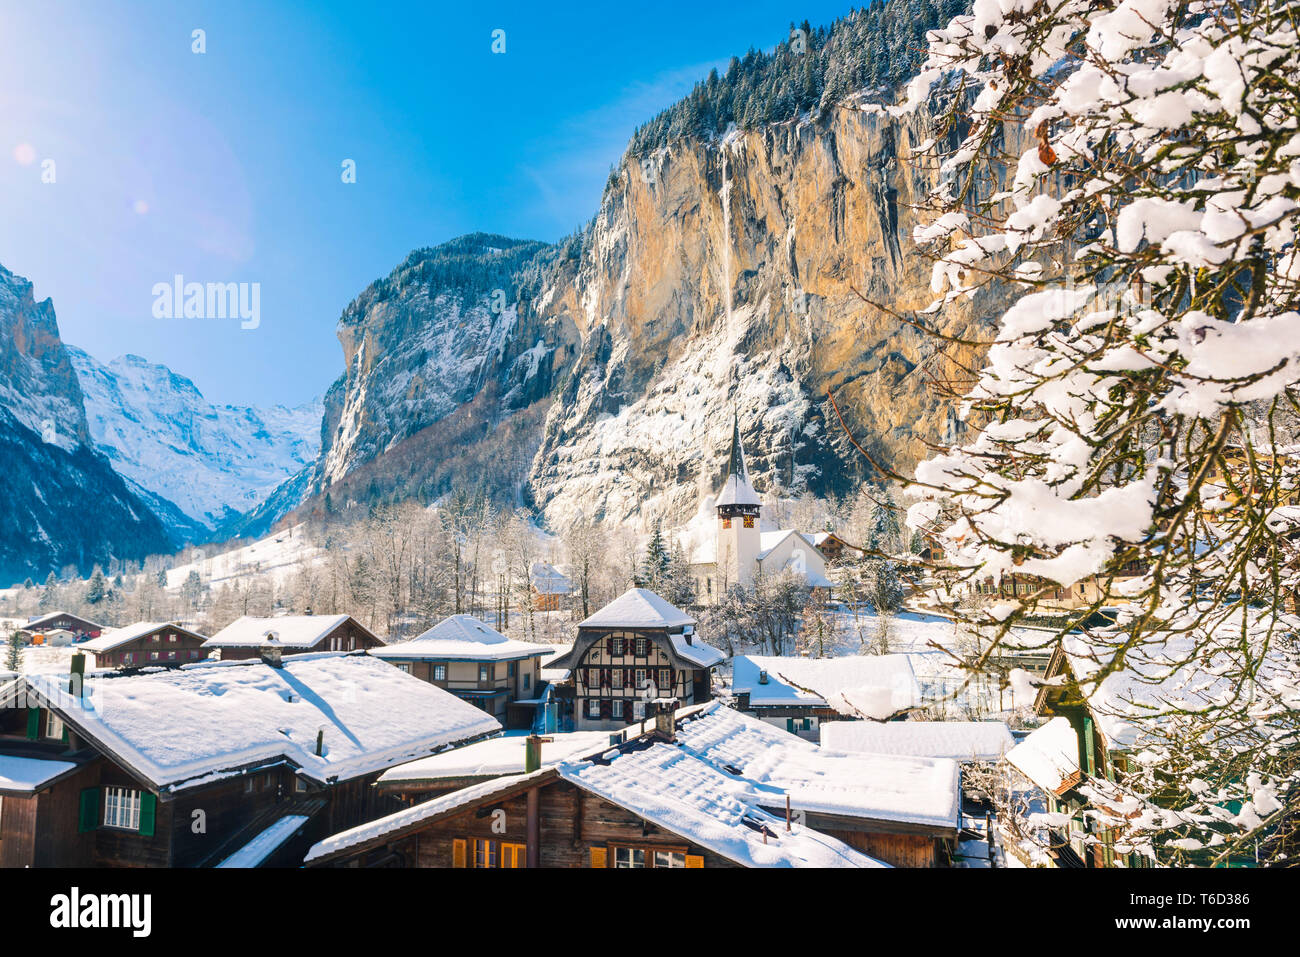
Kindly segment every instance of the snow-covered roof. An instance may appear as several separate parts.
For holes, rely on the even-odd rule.
[[[726,477],[723,487],[716,499],[715,506],[735,505],[761,505],[761,500],[753,488],[748,472],[739,433],[738,418],[733,416],[733,432]]]
[[[268,631],[274,631],[282,645],[295,648],[312,648],[330,632],[348,619],[349,615],[313,616],[254,617],[245,615],[219,631],[204,643],[204,647],[260,647],[264,642]]]
[[[288,815],[278,820],[260,832],[251,840],[217,865],[216,868],[255,868],[261,864],[282,845],[294,835],[310,818],[305,815]]]
[[[759,785],[775,790],[781,805],[787,792],[793,807],[811,812],[923,825],[947,830],[957,828],[960,804],[959,765],[954,760],[843,752],[820,747],[715,700],[680,722],[676,736],[678,745],[720,768],[732,768]]]
[[[696,624],[695,619],[652,591],[633,587],[580,623],[580,628],[642,628],[646,629],[675,628]]]
[[[1057,716],[1031,733],[1006,754],[1006,760],[1044,791],[1059,795],[1081,781],[1077,734],[1066,718]]]
[[[996,761],[1016,744],[1006,723],[995,721],[896,721],[883,722],[856,720],[852,721],[825,721],[820,726],[821,745],[834,750],[921,757],[947,758],[959,761]]]
[[[727,655],[722,651],[712,646],[695,641],[688,643],[686,637],[681,634],[669,634],[669,639],[675,652],[680,656],[704,668],[712,667],[725,659]]]
[[[101,633],[99,637],[87,641],[78,645],[81,650],[97,653],[107,652],[133,641],[158,629],[169,628],[179,631],[189,631],[170,622],[139,622]]]
[[[512,735],[490,738],[391,768],[378,778],[381,783],[390,783],[499,776],[525,773],[525,736]],[[549,734],[541,746],[542,766],[594,754],[609,747],[610,733],[599,730]]]
[[[0,754],[0,793],[30,793],[38,790],[50,781],[71,770],[76,766],[72,763],[64,761],[12,756]]]
[[[842,842],[800,824],[787,834],[783,820],[757,806],[755,784],[722,770],[686,750],[670,745],[657,743],[610,750],[596,761],[568,761],[524,775],[516,775],[476,784],[335,835],[316,844],[305,857],[306,863],[391,836],[433,819],[452,815],[503,794],[560,778],[625,809],[681,837],[740,864],[753,867],[885,867]]]
[[[314,781],[347,780],[498,731],[501,725],[490,715],[441,689],[363,653],[311,653],[288,656],[278,669],[262,661],[206,662],[139,674],[99,673],[87,676],[83,700],[68,694],[66,674],[28,675],[27,684],[85,737],[161,790],[177,790],[213,780],[252,766],[289,762]],[[315,754],[317,735],[323,730],[323,754]]]
[[[890,654],[875,656],[849,656],[829,658],[808,658],[744,655],[733,658],[732,694],[749,693],[749,707],[829,707],[848,716],[883,719],[921,704],[921,691],[908,654]],[[761,672],[767,672],[767,683],[760,683]]]
[[[566,681],[571,674],[571,669],[563,667],[552,667],[552,663],[569,654],[572,649],[572,643],[563,643],[549,646],[552,650],[544,657],[540,661],[539,677],[542,682],[559,683]]]
[[[566,595],[573,593],[573,586],[570,579],[551,564],[542,562],[535,562],[531,569],[530,579],[532,587],[542,594]]]
[[[102,630],[103,626],[77,615],[64,611],[57,611],[31,618],[22,626],[22,630],[28,631],[41,628],[46,624],[62,618],[71,618],[84,623],[96,630]]]
[[[402,660],[413,659],[492,661],[517,659],[548,654],[552,646],[511,639],[472,616],[461,614],[451,616],[409,641],[398,642],[370,652],[377,657]]]
[[[669,831],[746,867],[882,867],[881,863],[858,852],[841,841],[800,824],[787,833],[784,821],[758,807],[752,782],[726,772],[684,749],[656,742],[646,749],[619,752],[606,763],[565,762],[555,768],[562,778]]]

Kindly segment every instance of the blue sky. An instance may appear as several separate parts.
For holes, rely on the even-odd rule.
[[[63,338],[105,361],[129,351],[188,375],[214,403],[295,405],[323,392],[343,369],[334,325],[344,306],[372,280],[388,273],[409,251],[476,230],[551,241],[575,229],[594,213],[606,175],[636,126],[687,92],[695,81],[750,47],[769,48],[786,35],[790,21],[828,23],[851,5],[813,0],[634,4],[271,2],[0,0],[0,264],[34,281],[38,298],[53,297]],[[154,319],[152,287],[180,273],[187,281],[259,283],[261,326],[246,331],[229,319]],[[506,54],[492,54],[492,30],[505,29]],[[356,184],[340,181],[345,159],[356,161]],[[206,53],[192,52],[194,29],[205,30]]]

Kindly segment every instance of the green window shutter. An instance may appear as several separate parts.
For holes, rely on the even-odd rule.
[[[65,744],[69,744],[69,732],[66,723],[63,726],[61,737],[61,742]]]
[[[84,789],[80,792],[80,807],[78,832],[82,833],[96,830],[99,822],[99,788],[92,787]]]
[[[153,836],[155,831],[156,803],[156,796],[149,792],[141,792],[141,801],[139,834],[146,836]]]
[[[27,713],[27,725],[26,736],[28,740],[37,740],[39,736],[40,720],[40,708],[28,708]]]

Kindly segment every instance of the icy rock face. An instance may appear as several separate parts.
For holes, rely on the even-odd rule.
[[[111,557],[136,558],[172,550],[173,544],[159,520],[131,491],[91,442],[77,375],[59,335],[52,300],[35,301],[31,283],[0,266],[0,462],[0,502],[0,586],[28,577],[40,578],[71,563],[88,573],[94,563],[106,564]]]
[[[413,254],[389,276],[372,284],[346,309],[337,326],[347,371],[326,394],[321,455],[313,475],[312,492],[321,492],[392,447],[472,401],[486,389],[492,392],[491,412],[506,416],[548,394],[554,346],[546,343],[544,330],[520,316],[516,288],[521,268],[543,249],[543,244],[477,233]]]
[[[531,478],[533,498],[554,526],[577,514],[621,520],[640,512],[682,520],[719,480],[735,408],[758,490],[837,492],[870,475],[870,467],[850,445],[825,398],[831,388],[858,442],[894,467],[907,468],[925,452],[922,440],[943,441],[953,430],[951,407],[931,379],[954,375],[952,360],[971,362],[971,350],[956,348],[939,357],[935,342],[863,298],[899,311],[923,308],[931,301],[929,264],[912,246],[913,211],[934,181],[928,165],[912,161],[912,148],[933,135],[926,115],[899,119],[842,105],[815,122],[781,124],[711,142],[679,141],[648,158],[626,158],[590,229],[576,275],[557,282],[547,312],[576,324],[583,347],[550,414]],[[971,332],[991,303],[978,299],[948,307],[936,320],[947,332]]]
[[[209,529],[258,505],[283,482],[316,460],[320,445],[321,401],[315,401],[293,409],[276,406],[268,409],[210,404],[189,379],[134,355],[125,355],[103,365],[80,349],[68,348],[83,393],[91,438],[119,472],[148,493],[169,501],[193,522]]]

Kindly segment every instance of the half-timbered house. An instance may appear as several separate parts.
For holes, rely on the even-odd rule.
[[[207,640],[205,636],[170,622],[139,622],[120,628],[108,630],[80,645],[80,650],[93,655],[95,668],[127,668],[151,666],[176,666],[205,659],[209,653],[202,647]]]
[[[66,675],[32,674],[15,677],[0,689],[0,866],[199,866],[299,862],[305,848],[320,837],[380,816],[401,805],[371,787],[378,775],[391,766],[499,731],[498,721],[453,696],[362,653],[297,655],[281,660],[274,651],[266,661],[206,662],[170,669]]]
[[[577,636],[569,652],[547,663],[549,669],[566,669],[571,672],[575,730],[616,730],[646,715],[646,703],[659,698],[673,698],[685,705],[707,701],[711,696],[711,669],[726,657],[721,651],[700,641],[695,632],[695,619],[650,590],[634,587],[579,624]]]

